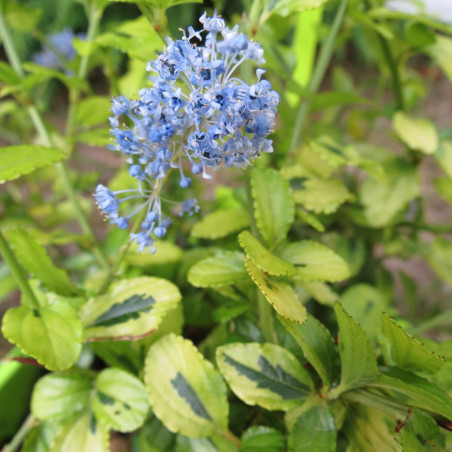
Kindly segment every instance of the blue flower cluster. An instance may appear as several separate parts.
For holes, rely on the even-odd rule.
[[[179,183],[182,188],[190,187],[191,179],[184,171],[184,160],[193,174],[202,174],[204,178],[210,178],[208,170],[223,167],[245,167],[263,152],[272,152],[272,141],[267,138],[274,126],[276,111],[280,98],[267,80],[260,79],[265,70],[256,69],[257,81],[250,85],[235,76],[236,71],[244,61],[253,60],[259,64],[264,63],[263,50],[259,44],[248,40],[246,36],[238,31],[238,25],[231,29],[226,26],[224,20],[215,13],[213,17],[209,17],[204,13],[200,19],[203,29],[197,32],[191,27],[176,42],[168,37],[166,49],[157,59],[148,63],[147,69],[151,74],[152,87],[139,90],[139,99],[131,101],[122,95],[112,101],[112,116],[110,120],[114,142],[111,148],[125,155],[129,164],[129,174],[138,180],[138,188],[132,192],[119,191],[114,193],[102,185],[98,185],[95,196],[99,206],[111,221],[120,227],[127,228],[129,220],[136,212],[124,218],[118,214],[120,203],[133,197],[141,198],[143,202],[139,210],[146,208],[145,219],[141,225],[141,231],[130,237],[136,240],[141,250],[148,246],[153,253],[155,237],[163,237],[172,220],[163,215],[160,194],[164,182],[171,168],[177,168],[181,177]],[[181,212],[194,213],[200,209],[194,198],[181,203]]]
[[[73,60],[76,55],[76,52],[73,46],[73,41],[74,37],[78,37],[80,39],[85,39],[86,35],[82,33],[75,35],[70,28],[66,28],[59,32],[47,36],[47,40],[48,44],[43,46],[42,51],[35,53],[32,58],[34,62],[42,66],[54,69],[58,69],[60,70],[65,69],[66,65]]]

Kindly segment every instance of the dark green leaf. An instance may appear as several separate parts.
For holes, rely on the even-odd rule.
[[[241,437],[242,443],[240,451],[243,452],[282,452],[285,447],[285,437],[277,430],[269,427],[261,426],[253,426],[246,430]]]
[[[337,351],[332,337],[327,329],[313,316],[308,316],[306,321],[302,325],[280,317],[281,322],[297,342],[303,351],[305,357],[315,369],[321,378],[325,386],[329,387],[335,379],[335,368],[339,361]]]
[[[383,314],[382,331],[387,340],[383,342],[383,349],[386,363],[407,370],[429,373],[437,373],[443,366],[445,362],[443,358],[437,355],[428,349],[420,342],[413,337],[404,332],[403,330],[395,321],[385,314]]]
[[[298,419],[290,432],[288,441],[289,447],[289,451],[294,452],[336,452],[336,428],[333,414],[327,405],[322,406],[315,406],[304,412]]]
[[[368,383],[372,386],[396,392],[396,394],[405,396],[404,401],[407,405],[414,407],[421,408],[432,413],[442,416],[450,420],[452,419],[452,400],[449,395],[438,386],[423,378],[411,373],[394,368],[389,370],[384,374],[379,376],[375,381]]]
[[[10,229],[7,234],[10,243],[18,259],[23,266],[32,276],[41,281],[46,288],[59,294],[64,295],[73,295],[76,291],[67,274],[64,270],[58,268],[54,265],[45,248],[25,229],[19,227],[14,229]]]
[[[334,390],[340,393],[350,389],[365,386],[378,378],[379,374],[375,353],[370,344],[363,330],[344,309],[338,302],[334,307],[339,327],[338,340],[338,345],[341,362],[341,379],[339,387]]]

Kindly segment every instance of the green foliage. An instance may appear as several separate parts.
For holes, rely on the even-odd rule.
[[[313,367],[321,378],[324,385],[328,387],[332,384],[335,379],[335,368],[338,363],[338,358],[333,339],[327,329],[317,320],[313,316],[308,316],[306,320],[303,324],[299,325],[289,320],[283,319],[279,319],[288,331],[294,338],[301,348],[306,359]]]
[[[270,169],[264,170],[252,169],[250,180],[254,211],[254,216],[259,232],[269,247],[272,247],[286,236],[294,217],[294,203],[289,186],[282,176],[275,171]]]
[[[313,452],[317,451],[334,452],[336,449],[336,428],[333,414],[327,406],[319,406],[310,408],[299,417],[291,431],[288,441],[289,445],[289,450],[294,452],[309,451]]]
[[[38,308],[30,308],[26,306],[12,308],[4,315],[2,323],[2,334],[12,343],[17,345],[26,353],[51,370],[64,370],[73,366],[79,357],[82,348],[83,330],[82,324],[74,308],[63,301],[56,300],[46,305]]]
[[[200,354],[192,342],[170,333],[151,346],[147,355],[144,372],[145,382],[151,406],[155,414],[171,431],[181,433],[190,437],[210,437],[218,431],[225,431],[227,427],[229,409],[226,396],[226,387],[217,370],[206,360]]]
[[[339,332],[338,346],[341,363],[341,377],[339,389],[335,389],[338,392],[344,391],[368,385],[376,380],[379,374],[375,353],[363,330],[344,309],[338,302],[334,307],[338,322]]]
[[[243,208],[232,208],[226,209],[218,210],[204,217],[199,223],[195,224],[191,231],[191,235],[197,238],[214,240],[225,237],[244,228],[248,227],[249,223],[248,213]]]
[[[243,260],[243,254],[236,252],[223,252],[217,256],[204,259],[196,263],[189,271],[187,277],[189,282],[196,287],[212,287],[229,285],[239,281],[246,277],[246,272]]]
[[[125,280],[112,284],[108,293],[91,298],[82,307],[79,314],[85,328],[84,332],[85,340],[91,341],[138,338],[153,333],[158,327],[165,315],[176,308],[181,298],[179,290],[170,282],[160,278],[140,277]]]
[[[41,146],[31,145],[23,145],[19,146],[5,146],[0,149],[0,183],[15,179],[21,176],[32,172],[35,170],[59,161],[64,158],[64,153],[60,150]]]
[[[0,1],[0,32],[5,60],[0,62],[0,139],[1,227],[7,240],[1,244],[0,297],[13,304],[2,318],[2,335],[17,348],[12,362],[0,365],[0,442],[19,419],[29,394],[31,415],[11,443],[26,452],[109,452],[111,432],[118,431],[136,452],[445,451],[452,446],[445,433],[452,421],[452,319],[446,309],[452,280],[452,229],[448,218],[452,197],[452,132],[442,100],[448,97],[452,78],[452,27],[428,15],[390,10],[382,1],[266,0],[209,3],[230,25],[238,20],[240,32],[262,44],[265,54],[264,76],[281,96],[273,136],[273,153],[262,155],[250,169],[220,168],[211,182],[191,174],[190,197],[198,199],[202,214],[178,218],[153,255],[144,253],[126,237],[139,229],[141,220],[123,232],[99,221],[89,194],[112,176],[114,188],[131,188],[131,178],[118,159],[101,154],[111,142],[111,98],[123,95],[133,100],[141,89],[156,86],[145,65],[162,51],[166,34],[179,39],[178,27],[202,14],[204,7],[191,0],[64,0],[53,15],[48,1]],[[40,43],[48,45],[48,34],[68,26],[88,34],[73,40],[76,56],[61,69],[38,65],[32,55]],[[158,201],[177,214],[182,193],[178,170],[164,176],[171,195]],[[255,66],[244,64],[234,76],[254,84]],[[49,372],[32,385],[41,369],[20,362],[43,365]],[[130,214],[139,206],[133,197],[125,202]],[[21,378],[17,370],[35,369],[29,378]],[[136,164],[140,156],[133,150],[126,156]],[[173,140],[169,150],[177,156],[179,143]],[[118,127],[133,127],[126,117]],[[183,147],[188,137],[175,134]],[[170,73],[173,63],[161,60]],[[207,97],[202,102],[221,102]]]
[[[312,381],[308,373],[291,353],[278,346],[270,344],[261,345],[256,343],[244,344],[237,343],[223,346],[217,349],[217,362],[220,370],[234,393],[247,404],[261,406],[269,410],[288,410],[300,404],[301,400],[307,397],[312,389]]]
[[[50,290],[62,295],[73,295],[76,291],[70,280],[66,271],[55,267],[45,249],[26,229],[20,228],[8,230],[8,238],[16,256],[25,269],[35,278],[42,282],[45,287]]]
[[[250,277],[267,300],[282,317],[302,324],[306,318],[306,310],[300,301],[294,289],[288,284],[274,280],[268,277],[265,272],[254,266],[251,260],[246,260],[245,264]]]

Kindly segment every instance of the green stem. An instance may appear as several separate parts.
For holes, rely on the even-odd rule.
[[[3,40],[3,45],[7,56],[15,72],[22,78],[25,76],[21,63],[17,53],[15,50],[13,42],[8,30],[4,17],[2,9],[2,4],[0,1],[0,33]]]
[[[393,57],[391,50],[387,41],[381,34],[377,33],[378,40],[385,60],[387,64],[391,74],[393,89],[397,104],[397,110],[405,110],[405,105],[401,83],[398,69]]]
[[[439,234],[451,234],[452,232],[452,226],[442,225],[433,225],[422,223],[401,222],[397,224],[397,227],[406,227],[417,230],[426,231]]]
[[[58,162],[55,167],[62,179],[67,195],[72,202],[76,211],[78,220],[84,234],[88,235],[94,243],[94,252],[100,264],[104,267],[108,268],[108,262],[97,244],[97,239],[92,228],[88,221],[85,213],[83,210],[74,188],[69,178],[68,172],[67,168],[63,162]],[[4,48],[8,58],[17,74],[22,78],[25,76],[18,56],[4,19],[2,12],[0,10],[0,33],[3,39]],[[53,141],[48,131],[40,114],[35,106],[28,106],[27,111],[31,118],[33,123],[45,146],[54,147]]]
[[[34,294],[29,285],[26,277],[21,267],[17,261],[6,240],[1,231],[0,232],[0,253],[11,272],[15,280],[21,291],[33,308],[38,309],[40,306],[38,301]]]
[[[117,272],[124,260],[133,242],[128,238],[126,243],[123,245],[121,253],[117,260],[115,264],[109,271],[106,278],[101,287],[98,293],[98,295],[104,294],[108,289],[110,285],[114,280]],[[133,234],[137,232],[145,218],[146,214],[145,208],[138,219],[134,224],[132,229],[130,233]],[[162,181],[161,186],[164,185]],[[167,178],[165,177],[163,181]]]
[[[302,131],[313,99],[320,86],[331,58],[334,51],[334,47],[338,33],[342,24],[345,14],[347,8],[348,0],[341,0],[340,4],[329,34],[320,52],[319,57],[313,72],[312,77],[307,87],[308,97],[303,101],[301,101],[295,121],[293,134],[289,150],[293,150],[299,143]]]
[[[376,32],[378,41],[381,48],[383,57],[390,71],[394,95],[395,95],[397,106],[397,110],[405,110],[405,105],[402,87],[399,72],[393,56],[389,45],[387,39],[380,34],[381,33]],[[365,4],[367,8],[371,8],[372,6],[368,0],[365,0]]]
[[[116,277],[116,273],[122,264],[131,246],[132,242],[128,238],[128,242],[124,245],[120,255],[115,264],[109,271],[106,278],[101,287],[98,293],[98,295],[104,294],[107,290]],[[136,222],[137,227],[132,230],[132,233],[137,230],[141,222]]]
[[[6,445],[2,451],[3,452],[16,452],[17,450],[25,439],[29,432],[35,425],[35,421],[31,414],[26,418],[26,419],[9,444]]]
[[[70,94],[70,104],[67,121],[66,129],[66,133],[68,148],[68,153],[70,156],[73,146],[73,137],[76,124],[76,116],[78,105],[80,98],[80,88],[71,89]],[[102,15],[102,11],[93,6],[90,10],[86,42],[89,44],[93,41],[98,31],[99,25]],[[84,80],[87,76],[90,54],[82,56],[77,74],[78,80]]]
[[[221,431],[221,433],[219,433],[231,442],[235,444],[238,448],[237,450],[240,450],[241,446],[241,442],[239,438],[234,435],[230,430],[225,430],[227,431]]]

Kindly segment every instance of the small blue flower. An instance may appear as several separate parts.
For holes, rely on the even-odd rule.
[[[53,69],[57,69],[62,70],[66,68],[67,63],[69,63],[76,57],[76,52],[73,46],[73,41],[74,37],[81,39],[85,39],[86,35],[82,33],[75,35],[70,28],[65,28],[60,32],[48,35],[47,38],[47,44],[43,46],[42,51],[38,52],[33,55],[32,60],[39,65]]]
[[[100,207],[112,221],[123,227],[136,212],[146,208],[146,219],[141,223],[142,230],[130,237],[137,242],[140,249],[149,248],[153,251],[155,238],[163,238],[171,224],[171,220],[163,215],[162,203],[169,202],[160,196],[165,181],[172,168],[178,169],[180,176],[179,186],[185,189],[191,185],[191,179],[183,173],[186,165],[194,175],[202,174],[202,178],[211,178],[208,171],[224,167],[246,167],[263,152],[272,152],[272,141],[267,138],[273,128],[280,98],[267,80],[261,79],[265,70],[256,69],[257,82],[250,85],[241,80],[235,75],[241,64],[247,60],[253,60],[258,64],[265,63],[262,47],[239,32],[238,25],[231,29],[227,27],[224,20],[215,12],[212,18],[205,13],[199,18],[203,28],[198,31],[190,27],[179,40],[166,39],[166,48],[158,58],[146,64],[153,86],[141,89],[138,93],[139,98],[131,101],[122,95],[112,101],[111,133],[115,142],[109,148],[126,155],[129,166],[129,174],[137,180],[138,186],[137,190],[112,192],[105,187],[96,190],[95,196]],[[127,217],[119,217],[118,209],[122,201],[135,199],[141,203],[137,210]],[[191,215],[200,209],[195,199],[189,199],[182,202],[180,212]]]

